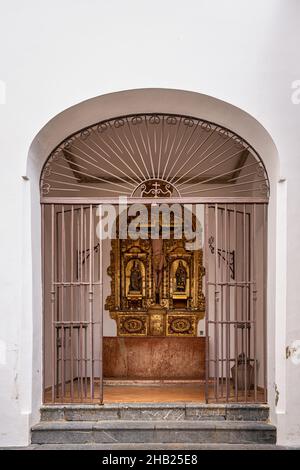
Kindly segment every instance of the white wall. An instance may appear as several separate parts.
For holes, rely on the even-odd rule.
[[[26,173],[29,146],[36,134],[57,113],[85,99],[117,90],[153,87],[173,88],[197,91],[231,103],[252,115],[268,130],[277,147],[280,164],[267,162],[271,179],[270,224],[273,230],[268,241],[271,254],[269,284],[269,400],[274,412],[274,381],[275,295],[275,269],[283,270],[283,282],[287,285],[286,320],[282,318],[284,311],[275,313],[286,326],[286,339],[280,342],[279,358],[283,366],[276,379],[279,397],[286,391],[286,400],[278,422],[280,442],[300,443],[299,367],[285,360],[282,346],[300,338],[299,306],[300,300],[299,278],[300,252],[299,184],[300,174],[300,106],[291,102],[291,82],[300,78],[299,41],[300,2],[295,0],[190,0],[184,3],[179,0],[152,1],[140,0],[54,0],[50,2],[35,0],[0,0],[0,79],[6,83],[6,97],[0,102],[1,214],[1,255],[0,292],[1,296],[0,361],[0,445],[25,445],[29,438],[29,423],[37,421],[41,392],[41,376],[40,265],[37,259],[33,267],[33,291],[31,271],[31,247],[39,246],[39,231],[31,233],[30,214],[39,212],[38,199],[29,197],[37,194],[37,168],[29,161],[30,183],[21,179]],[[278,176],[286,178],[287,243],[285,260],[275,263],[275,196]],[[229,107],[219,110],[219,122],[230,122],[232,116]],[[203,117],[208,116],[211,110],[203,106]],[[249,135],[253,127],[249,116]],[[82,115],[73,118],[80,120]]]

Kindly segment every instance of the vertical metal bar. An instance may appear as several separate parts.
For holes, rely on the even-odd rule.
[[[80,255],[79,259],[80,267],[80,299],[79,322],[79,357],[80,371],[79,369],[80,377],[80,397],[82,401],[83,395],[83,361],[82,363],[83,353],[82,336],[83,332],[82,328],[82,324],[84,313],[84,303],[83,280],[83,268],[82,264],[83,258],[83,246],[84,241],[83,238],[84,230],[83,232],[84,218],[83,207],[81,204],[80,211]]]
[[[54,225],[55,217],[55,208],[54,204],[51,204],[51,254],[50,252],[51,260],[51,321],[51,335],[52,339],[51,352],[51,365],[52,387],[52,402],[55,402],[56,392],[56,370],[57,366],[56,361],[57,361],[56,354],[56,339],[55,316],[55,286],[54,282],[55,278],[55,256],[56,258],[55,249],[55,223]]]
[[[257,288],[256,281],[257,283],[256,276],[256,243],[256,204],[253,204],[252,209],[253,207],[252,214],[252,240],[251,244],[252,258],[252,272],[251,276],[252,286],[252,293],[251,298],[252,308],[253,340],[254,372],[254,401],[257,402],[257,339],[256,334],[257,336],[256,320],[257,322],[256,315],[256,306]]]
[[[209,254],[208,245],[209,223],[209,205],[205,203],[205,219],[204,221],[205,225],[204,244],[205,266],[205,293],[206,301],[205,324],[205,400],[207,404],[209,400],[209,371],[210,367],[209,348],[209,314],[210,310],[209,291]]]
[[[85,327],[82,326],[81,332],[82,336],[81,340],[82,342],[82,361],[83,377],[84,393],[84,397],[87,398],[87,373],[86,350],[86,332]],[[83,250],[83,256],[84,264],[81,265],[84,271],[84,282],[86,283],[87,279],[88,252],[87,251],[87,216],[86,209],[84,209],[83,228],[83,235],[84,239]],[[85,322],[87,319],[87,315],[88,295],[88,291],[85,283],[83,287],[84,297],[83,295],[84,302]]]
[[[251,223],[251,215],[253,210],[253,206],[250,206],[247,213],[247,291],[246,289],[247,297],[247,319],[248,323],[247,336],[247,343],[248,347],[247,350],[247,354],[249,362],[249,369],[251,365],[252,367],[251,360],[251,339],[253,334],[253,330],[251,320],[251,311],[252,307],[251,304],[252,300],[251,295],[251,288],[252,284],[251,279]],[[251,381],[253,377],[251,377],[251,373],[249,371],[248,380],[248,396],[251,401],[251,385],[252,387]]]
[[[70,239],[70,252],[71,250],[70,257],[70,279],[71,283],[70,290],[70,322],[71,320],[70,327],[70,387],[71,401],[75,400],[74,399],[74,375],[73,352],[73,347],[74,349],[73,340],[73,336],[74,306],[74,284],[73,286],[74,280],[74,207],[72,204],[71,208]]]
[[[77,343],[77,384],[77,396],[78,400],[80,398],[82,399],[81,393],[80,380],[80,329],[79,322],[76,328],[77,338],[76,337]]]
[[[237,215],[236,204],[234,204],[234,238],[235,260],[235,267],[234,265],[235,272],[234,295],[234,304],[235,326],[235,331],[234,333],[235,337],[234,341],[235,367],[234,387],[235,393],[235,400],[238,401],[237,375],[238,359],[238,318],[237,305],[238,307],[237,296],[237,279],[238,275],[237,266],[237,252],[238,254],[237,246],[238,242],[237,235]]]
[[[80,347],[79,340],[79,327],[78,325],[80,320],[81,304],[81,295],[80,274],[81,270],[80,259],[80,239],[81,241],[80,234],[80,211],[79,207],[76,211],[77,225],[77,238],[76,242],[77,250],[77,259],[76,263],[77,271],[76,279],[78,283],[76,287],[76,320],[77,324],[75,328],[76,338],[76,365],[77,387],[77,398],[81,397],[80,396],[80,377],[79,370],[80,366],[79,357],[79,350],[80,352],[79,345]]]
[[[88,361],[89,363],[88,356],[88,335],[87,326],[86,323],[83,327],[83,343],[84,357],[83,361],[84,369],[84,390],[85,398],[89,397],[88,396]]]
[[[229,284],[230,280],[230,227],[230,212],[227,211],[227,206],[225,203],[225,208],[224,212],[225,218],[225,251],[226,261],[225,268],[226,278],[225,276],[226,284],[225,312],[226,322],[225,332],[226,334],[226,364],[225,362],[226,370],[226,402],[230,401],[229,400],[230,392],[230,288]]]
[[[55,322],[55,337],[56,371],[56,397],[59,398],[60,394],[60,346],[59,348],[60,335],[59,326],[57,322],[60,320],[60,299],[61,295],[59,282],[60,278],[59,250],[59,213],[57,210],[55,213],[55,221],[56,243],[56,248],[54,261],[55,265],[55,273],[57,283],[56,288],[56,293],[57,299],[56,299]]]
[[[62,399],[64,402],[65,396],[65,331],[63,322],[65,321],[64,308],[65,294],[64,290],[65,274],[65,217],[64,206],[62,206],[62,210],[61,217],[62,217],[61,224],[61,323],[61,329],[60,327],[61,333],[61,381]]]
[[[215,396],[217,403],[219,400],[219,330],[218,332],[219,326],[218,308],[219,300],[219,284],[218,261],[219,238],[218,229],[218,208],[219,210],[218,204],[215,204],[215,253],[214,252],[215,258],[215,307],[214,316],[215,326],[214,330],[215,342]]]
[[[99,240],[99,269],[100,267],[99,273],[100,295],[100,319],[99,326],[100,332],[99,336],[100,341],[99,356],[99,400],[100,404],[103,404],[103,345],[103,268],[103,253],[102,230],[102,206],[99,206],[99,213],[100,217],[99,222],[99,231],[100,235]]]
[[[46,321],[45,314],[46,313],[45,306],[45,207],[42,203],[41,208],[41,249],[42,257],[41,261],[42,265],[42,284],[43,288],[42,293],[42,306],[43,304],[42,327],[43,334],[42,341],[42,362],[43,366],[42,375],[42,402],[45,403],[45,391],[46,386],[45,379],[46,362],[45,351],[45,333],[46,329],[45,325]]]
[[[91,399],[95,398],[94,397],[94,355],[93,334],[93,271],[92,273],[93,267],[93,259],[94,255],[93,244],[93,234],[94,236],[93,229],[93,207],[94,206],[90,205],[89,216],[89,251],[90,255],[89,260],[89,314],[90,348],[90,391]]]
[[[244,395],[246,403],[247,401],[247,369],[248,371],[247,364],[248,359],[247,352],[247,331],[248,327],[247,318],[247,300],[246,296],[247,290],[247,275],[246,277],[247,270],[247,266],[246,243],[246,206],[244,203],[243,208],[243,286],[242,290],[243,304],[243,316],[244,326],[243,330],[244,342],[243,348],[244,356]]]
[[[223,398],[223,394],[224,362],[224,356],[223,352],[224,342],[224,322],[223,324],[224,316],[224,263],[219,263],[220,279],[221,283],[220,288],[220,318],[221,322],[217,329],[221,329],[221,345],[220,343],[221,349],[221,397]],[[220,249],[223,250],[224,244],[224,233],[223,234],[224,226],[224,212],[222,208],[219,209],[220,219],[220,233],[221,237],[220,244]],[[225,296],[226,298],[226,291]],[[222,250],[221,253],[222,255]]]
[[[267,402],[267,293],[267,256],[268,252],[267,247],[267,235],[268,237],[267,228],[267,206],[265,203],[263,206],[263,340],[264,350],[263,354],[264,376],[264,402]]]

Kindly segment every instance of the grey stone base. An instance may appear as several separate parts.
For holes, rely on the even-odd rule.
[[[76,444],[99,443],[103,444],[122,443],[206,443],[251,444],[255,443],[264,444],[276,444],[276,428],[269,424],[261,422],[231,421],[155,421],[140,421],[110,420],[112,421],[68,422],[41,422],[32,428],[32,444]]]
[[[255,404],[223,404],[223,405],[191,403],[125,403],[121,404],[89,405],[49,405],[41,407],[41,421],[96,421],[111,420],[154,421],[182,421],[186,420],[193,421],[203,420],[234,421],[267,421],[269,416],[269,408],[267,405]]]
[[[167,443],[163,444],[153,443],[125,443],[103,444],[97,444],[91,443],[89,444],[32,444],[26,447],[0,447],[0,450],[93,450],[91,451],[103,450],[107,451],[112,450],[125,450],[129,451],[140,450],[213,450],[215,451],[222,450],[300,450],[300,447],[296,446],[283,446],[271,444],[215,444],[179,443]]]

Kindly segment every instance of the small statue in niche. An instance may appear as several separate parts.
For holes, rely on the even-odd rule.
[[[186,268],[184,266],[182,261],[180,260],[177,268],[175,273],[176,285],[176,291],[179,292],[185,292],[186,288],[187,274]]]
[[[141,292],[142,288],[142,274],[140,269],[139,262],[135,260],[131,269],[130,274],[130,280],[129,291],[132,292]]]

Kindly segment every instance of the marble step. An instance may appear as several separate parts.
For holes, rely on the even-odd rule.
[[[167,421],[183,421],[187,420],[192,421],[210,420],[231,421],[268,421],[269,417],[269,405],[259,404],[220,404],[168,403],[123,403],[121,404],[89,405],[46,405],[41,408],[41,421],[86,421],[113,420],[156,421],[160,420]]]
[[[143,421],[107,420],[97,422],[93,421],[79,422],[73,421],[41,422],[32,428],[32,444],[56,444],[117,443],[198,443],[259,444],[276,444],[276,428],[272,425],[263,422],[253,421],[180,421]]]

